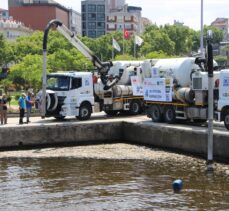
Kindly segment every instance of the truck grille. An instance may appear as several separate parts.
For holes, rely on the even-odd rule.
[[[202,78],[193,78],[193,90],[202,90]]]

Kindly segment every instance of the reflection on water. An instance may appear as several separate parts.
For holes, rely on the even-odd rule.
[[[11,159],[0,159],[0,198],[1,210],[42,210],[142,210],[224,210],[229,210],[229,178],[222,174],[216,174],[211,177],[206,177],[205,167],[197,163],[178,163],[148,160],[106,160],[63,158],[27,159]],[[173,180],[179,178],[183,179],[184,187],[180,194],[174,194],[171,188]]]

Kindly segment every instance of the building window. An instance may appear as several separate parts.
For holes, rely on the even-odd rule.
[[[88,31],[88,36],[92,38],[96,38],[96,31]]]
[[[125,16],[125,21],[129,22],[132,21],[132,16]]]
[[[123,30],[124,27],[123,24],[117,24],[117,30]]]
[[[94,20],[95,22],[96,18],[96,14],[94,13],[89,13],[88,16],[88,20]]]
[[[84,14],[86,13],[82,14],[82,20],[85,21],[86,21],[86,14]]]
[[[103,5],[97,5],[97,12],[105,12],[105,6]]]
[[[82,34],[82,36],[87,36],[87,35],[86,31],[83,31]]]
[[[105,23],[103,22],[98,22],[97,24],[97,28],[100,29],[104,29],[105,27]]]
[[[108,29],[112,30],[116,29],[116,25],[112,23],[108,23],[110,24],[107,24]]]
[[[83,22],[82,24],[82,28],[85,29],[86,29],[86,22]]]
[[[93,5],[89,4],[88,7],[88,12],[96,12],[96,5]]]
[[[97,31],[97,36],[100,36],[105,35],[105,31]]]
[[[84,5],[82,5],[81,10],[82,8],[82,12],[86,12],[86,6]]]
[[[105,21],[105,14],[103,13],[98,13],[97,16],[97,20],[100,21]]]
[[[132,24],[125,24],[125,29],[127,29],[131,30],[132,28]]]
[[[89,22],[88,24],[88,28],[91,29],[95,29],[96,27],[96,23],[94,22]]]
[[[117,16],[117,22],[123,22],[123,16]]]
[[[108,21],[111,22],[115,22],[115,16],[108,16]]]

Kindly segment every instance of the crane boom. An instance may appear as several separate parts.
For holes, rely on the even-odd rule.
[[[55,28],[60,33],[75,47],[87,58],[92,62],[94,66],[98,68],[99,73],[103,75],[107,74],[111,66],[113,66],[112,62],[102,62],[83,42],[81,42],[79,38],[62,23],[61,21],[57,20],[51,20],[48,24],[45,30],[44,38],[43,43],[43,49],[46,50],[47,46],[47,41],[48,33],[50,28]]]

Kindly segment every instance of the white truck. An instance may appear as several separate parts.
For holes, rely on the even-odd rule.
[[[186,120],[191,120],[197,122],[205,122],[208,118],[208,74],[201,66],[196,64],[196,58],[176,58],[172,59],[162,59],[157,61],[154,66],[147,65],[143,66],[143,71],[147,77],[144,80],[143,88],[144,92],[144,98],[147,109],[147,116],[151,118],[155,122],[161,122],[174,123],[177,119]],[[224,121],[225,126],[229,131],[229,70],[223,70],[219,71],[214,71],[213,76],[214,84],[214,114],[215,120]]]
[[[102,62],[95,56],[93,52],[89,49],[65,26],[59,20],[51,20],[47,26],[45,31],[43,43],[43,50],[47,48],[48,32],[50,28],[55,28],[85,56],[91,61],[97,69],[97,72],[93,73],[87,72],[78,72],[74,71],[53,73],[47,75],[47,83],[45,87],[46,104],[45,117],[54,117],[58,119],[63,119],[67,116],[75,116],[80,120],[86,120],[90,118],[92,112],[97,111],[103,111],[110,115],[115,115],[119,112],[127,112],[130,114],[139,114],[143,108],[143,96],[133,96],[133,94],[130,77],[139,74],[137,67],[141,66],[141,61],[122,61],[111,63],[113,62]],[[41,108],[43,98],[42,97],[44,89],[37,94],[37,101]]]

